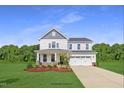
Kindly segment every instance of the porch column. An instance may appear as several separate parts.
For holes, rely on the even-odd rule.
[[[55,63],[57,60],[57,53],[55,53]]]
[[[37,52],[36,64],[38,65],[40,60],[39,59],[39,53]]]

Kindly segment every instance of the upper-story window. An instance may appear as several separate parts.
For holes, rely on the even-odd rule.
[[[89,50],[89,44],[86,44],[86,50]]]
[[[57,43],[57,48],[59,48],[59,43]]]
[[[56,32],[54,30],[52,33],[52,36],[55,36],[56,34]]]
[[[55,48],[56,41],[55,43],[53,40],[52,44],[52,48]]]
[[[69,44],[69,49],[72,49],[72,44]]]
[[[77,49],[80,50],[80,44],[77,44]]]
[[[51,48],[51,43],[49,43],[49,48]]]

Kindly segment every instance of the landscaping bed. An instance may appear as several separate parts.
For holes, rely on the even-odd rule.
[[[69,67],[64,67],[50,66],[51,65],[46,66],[42,65],[43,66],[30,67],[26,69],[25,70],[25,71],[32,72],[72,72],[72,69]]]

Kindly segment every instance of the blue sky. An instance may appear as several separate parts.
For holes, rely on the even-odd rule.
[[[21,46],[26,44],[29,45],[37,44],[38,42],[38,38],[39,38],[46,32],[50,29],[54,28],[58,29],[69,37],[86,37],[91,39],[96,43],[102,43],[102,42],[111,44],[118,43],[122,43],[123,41],[123,35],[122,37],[123,31],[123,23],[124,17],[123,19],[124,13],[123,6],[0,6],[0,46],[11,44],[13,44]]]

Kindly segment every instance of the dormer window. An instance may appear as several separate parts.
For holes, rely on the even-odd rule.
[[[56,32],[54,30],[52,33],[52,36],[56,36]]]
[[[86,44],[86,50],[89,50],[89,44]]]

